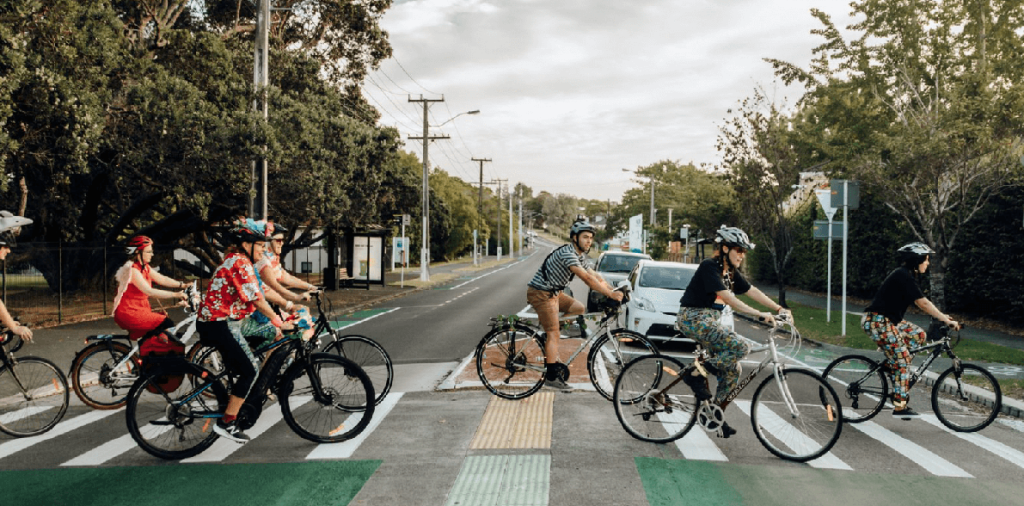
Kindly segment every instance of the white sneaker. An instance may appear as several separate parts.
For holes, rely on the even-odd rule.
[[[246,443],[250,441],[250,437],[243,432],[238,426],[236,420],[229,423],[223,423],[220,419],[214,426],[214,432],[221,436],[238,443]]]

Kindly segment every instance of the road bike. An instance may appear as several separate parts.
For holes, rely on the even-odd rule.
[[[128,334],[99,334],[86,337],[84,348],[77,352],[70,369],[71,384],[76,394],[83,403],[95,409],[108,410],[124,407],[129,389],[139,376],[138,369],[141,362],[138,342],[130,340]],[[194,281],[185,289],[186,297],[186,318],[168,331],[186,344],[195,333],[195,325],[200,299],[196,282]]]
[[[477,372],[485,387],[496,396],[512,400],[525,398],[537,392],[543,385],[547,371],[544,347],[547,337],[538,328],[515,316],[491,318],[491,330],[482,338],[475,351]],[[658,354],[656,346],[645,336],[633,331],[611,327],[617,322],[621,304],[611,300],[603,307],[603,312],[585,316],[601,316],[596,329],[592,334],[587,334],[584,314],[575,318],[583,334],[583,341],[564,363],[555,364],[557,377],[566,382],[569,376],[568,366],[587,349],[587,368],[590,379],[596,390],[605,398],[611,400],[614,382],[630,356],[638,354]],[[616,289],[628,293],[628,285],[622,285]]]
[[[0,431],[16,437],[25,437],[41,434],[53,428],[63,417],[69,404],[68,386],[63,372],[56,364],[46,359],[32,356],[19,358],[14,356],[24,343],[21,337],[6,329],[0,329]]]
[[[795,354],[800,344],[800,336],[789,315],[778,315],[770,331],[767,343],[751,349],[750,353],[768,352],[765,358],[719,404],[712,401],[707,381],[711,365],[706,363],[709,357],[708,351],[698,345],[693,363],[686,364],[675,358],[664,356],[644,356],[631,361],[623,370],[616,382],[613,403],[616,415],[623,428],[633,437],[645,441],[664,443],[682,438],[695,424],[721,437],[725,406],[737,399],[740,393],[766,367],[771,373],[756,387],[751,402],[736,401],[750,416],[755,435],[765,448],[778,457],[797,462],[804,462],[820,457],[832,448],[841,434],[843,408],[835,391],[815,371],[789,366],[782,357]],[[776,339],[787,330],[790,337],[789,345],[782,351],[776,344]],[[698,385],[699,394],[686,381]]]
[[[367,336],[354,334],[343,335],[341,329],[332,329],[329,316],[332,311],[330,298],[323,296],[322,289],[310,293],[314,297],[318,314],[314,324],[313,335],[318,337],[322,343],[327,342],[322,351],[340,356],[354,362],[361,367],[373,383],[375,395],[375,404],[379,404],[390,391],[394,376],[392,360],[384,348],[378,343]],[[200,364],[211,371],[218,372],[223,368],[219,353],[213,352],[211,348],[200,343],[188,351],[187,358],[191,361]]]
[[[374,413],[374,394],[372,382],[357,364],[338,355],[318,352],[319,338],[303,341],[298,333],[289,333],[284,338],[257,346],[253,353],[266,359],[238,414],[237,423],[244,430],[254,426],[265,407],[277,399],[287,425],[302,438],[319,443],[341,442],[355,437],[367,427]],[[227,370],[215,373],[183,358],[155,358],[151,368],[131,386],[127,401],[126,419],[130,435],[147,453],[163,459],[181,459],[196,455],[212,445],[218,436],[212,429],[227,405],[229,389],[235,377]]]
[[[960,331],[950,332],[948,327],[941,326],[930,332],[929,341],[935,342],[910,349],[912,357],[920,353],[928,353],[927,359],[912,372],[908,384],[908,391],[921,379],[932,385],[931,402],[935,415],[943,425],[957,432],[974,432],[989,426],[1001,410],[1002,400],[1000,385],[991,373],[979,366],[962,362],[952,350],[960,342]],[[889,387],[890,370],[885,360],[879,362],[862,355],[846,355],[836,359],[827,366],[822,376],[841,394],[844,420],[851,423],[858,423],[873,418],[892,397]],[[938,356],[946,354],[953,362],[949,368],[937,375],[926,373]]]

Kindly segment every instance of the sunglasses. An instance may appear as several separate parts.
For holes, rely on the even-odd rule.
[[[283,244],[284,240],[285,239],[272,239],[272,242],[278,244]]]
[[[732,250],[730,251],[734,251],[739,254],[744,254],[748,251],[744,248],[740,247],[735,247],[730,249]]]

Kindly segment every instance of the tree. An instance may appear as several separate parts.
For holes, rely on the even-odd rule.
[[[825,13],[812,11],[824,27],[817,32],[825,39],[808,71],[785,62],[769,59],[785,82],[801,81],[809,89],[803,100],[819,108],[822,130],[831,133],[819,144],[823,152],[834,152],[833,171],[863,180],[866,191],[873,191],[904,220],[916,237],[936,251],[931,263],[931,297],[941,308],[945,301],[945,279],[949,257],[966,227],[991,198],[1015,182],[1024,148],[1024,70],[1020,65],[1024,49],[1019,33],[1024,29],[1021,0],[995,2],[984,0],[890,2],[879,0],[862,0],[851,5],[864,20],[852,27],[860,35],[852,41],[845,40]],[[835,106],[857,102],[864,105],[837,115]],[[845,139],[835,144],[835,132],[844,132]]]

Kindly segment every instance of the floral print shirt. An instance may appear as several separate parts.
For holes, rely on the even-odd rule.
[[[222,264],[215,273],[199,311],[198,320],[207,321],[241,320],[256,310],[255,303],[264,297],[252,263],[243,253],[234,253],[227,256]]]

